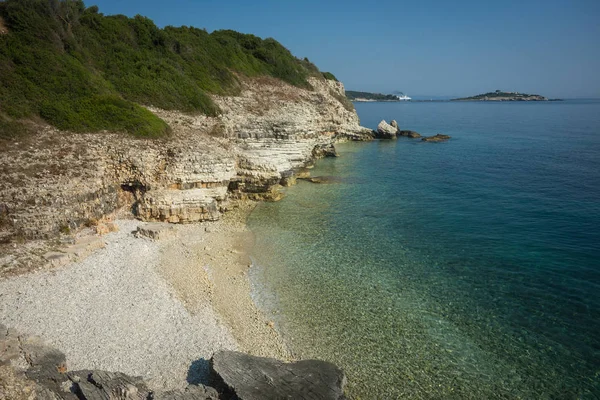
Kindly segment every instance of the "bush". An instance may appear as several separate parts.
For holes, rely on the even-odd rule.
[[[0,141],[5,140],[11,140],[15,139],[20,138],[30,133],[28,127],[23,123],[19,121],[16,121],[5,118],[0,117]]]
[[[205,30],[189,27],[160,29],[146,17],[104,16],[95,5],[86,9],[82,0],[0,0],[0,15],[6,23],[9,33],[0,37],[0,109],[10,120],[38,115],[58,127],[75,131],[118,130],[145,137],[156,137],[167,133],[166,124],[137,104],[151,105],[166,109],[196,112],[214,116],[221,112],[208,94],[234,95],[240,92],[240,85],[236,74],[251,76],[267,75],[309,90],[308,76],[330,79],[336,79],[331,73],[322,74],[308,59],[299,60],[273,38],[265,39],[229,30],[216,31],[210,34]],[[3,136],[7,129],[1,127]]]
[[[49,122],[61,129],[76,131],[87,131],[112,130],[128,132],[140,137],[147,137],[151,138],[163,136],[169,132],[169,128],[166,123],[146,109],[135,104],[113,95],[95,96],[76,103],[62,102],[46,102],[41,106],[40,115]]]
[[[338,80],[332,73],[328,72],[323,72],[322,74],[325,79],[329,80],[333,80],[337,82],[339,82]]]

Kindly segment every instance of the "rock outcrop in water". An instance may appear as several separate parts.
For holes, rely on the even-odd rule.
[[[382,139],[396,139],[397,137],[398,127],[394,127],[394,126],[389,124],[384,120],[382,120],[378,125],[376,130],[375,133],[376,137]]]
[[[394,120],[392,120],[389,125],[384,119],[378,125],[377,129],[374,132],[375,137],[381,139],[394,139],[399,136],[403,136],[411,138],[421,138],[420,134],[414,131],[410,130],[400,130],[397,122]]]
[[[423,136],[422,141],[431,142],[438,142],[445,141],[451,138],[449,135],[437,134],[436,135],[428,137],[424,137]]]
[[[344,373],[332,363],[316,360],[309,360],[287,363],[272,359],[252,356],[238,352],[222,351],[214,355],[210,363],[210,372],[214,387],[192,383],[183,389],[170,391],[151,391],[144,379],[116,372],[92,370],[68,371],[65,355],[35,337],[24,337],[17,332],[0,324],[0,399],[21,400],[39,399],[46,400],[217,400],[319,399],[344,400],[343,390],[346,380]]]
[[[398,133],[399,136],[403,136],[411,138],[421,138],[421,135],[418,133],[414,131],[410,130],[400,130]]]

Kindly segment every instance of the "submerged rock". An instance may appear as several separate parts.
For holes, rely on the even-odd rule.
[[[300,180],[302,180],[317,184],[322,184],[339,183],[340,179],[332,176],[317,176],[315,177],[297,178]]]
[[[397,135],[398,129],[398,128],[393,126],[389,124],[384,120],[382,120],[378,125],[377,129],[375,132],[377,138],[384,139],[395,139]]]
[[[345,399],[343,388],[346,382],[345,376],[342,370],[328,362],[316,360],[309,360],[287,363],[274,359],[258,357],[232,351],[220,351],[213,356],[210,363],[212,377],[215,382],[215,386],[226,396],[243,400],[298,399],[329,399],[336,400]]]
[[[403,136],[411,138],[420,138],[421,136],[420,134],[414,131],[410,130],[401,130],[398,132],[399,136]]]
[[[447,140],[451,138],[449,135],[437,134],[436,135],[428,137],[424,137],[423,136],[422,141],[431,142],[438,142]]]
[[[310,169],[308,168],[300,168],[295,174],[297,179],[307,178],[310,177]]]

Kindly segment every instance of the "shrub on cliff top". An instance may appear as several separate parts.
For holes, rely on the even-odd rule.
[[[296,86],[310,89],[308,76],[323,77],[311,61],[297,59],[277,41],[227,30],[210,33],[193,27],[167,27],[160,30],[150,19],[140,16],[130,18],[121,15],[105,16],[94,6],[86,8],[82,0],[6,0],[0,3],[0,13],[9,31],[0,37],[0,112],[6,121],[38,115],[58,127],[75,131],[122,130],[136,135],[154,137],[169,132],[166,124],[136,103],[156,106],[161,108],[216,115],[220,112],[207,93],[236,94],[241,90],[236,74],[251,76],[265,75],[275,77]]]
[[[337,82],[338,82],[338,80],[335,76],[335,75],[330,72],[323,72],[323,77],[328,80],[333,80]]]

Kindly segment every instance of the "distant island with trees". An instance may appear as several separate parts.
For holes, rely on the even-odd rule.
[[[529,94],[517,92],[506,92],[499,90],[495,91],[477,95],[475,96],[453,99],[450,101],[560,101],[560,99],[549,99],[543,96],[536,94]]]
[[[401,93],[399,95],[393,94],[387,94],[364,92],[346,90],[346,96],[350,101],[366,102],[389,101],[403,101],[410,100],[410,98]]]
[[[387,94],[346,90],[346,97],[353,102],[395,102],[402,101],[425,102],[438,102],[461,101],[562,101],[562,99],[552,99],[536,94],[531,94],[516,92],[506,92],[499,90],[468,97],[447,99],[414,100],[400,92],[394,92],[394,94]]]

